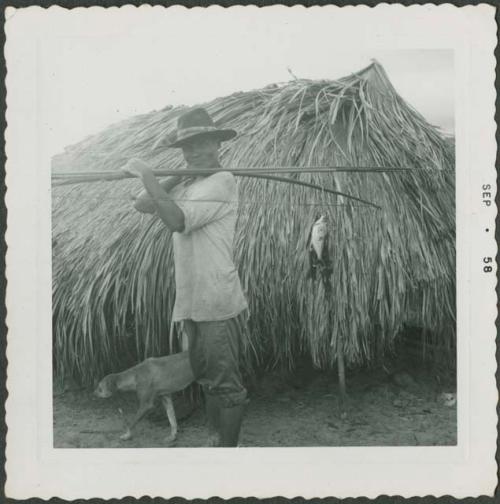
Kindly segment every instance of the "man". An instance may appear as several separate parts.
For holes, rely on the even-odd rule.
[[[176,289],[176,298],[173,315],[174,322],[183,321],[188,338],[190,360],[194,374],[204,391],[209,434],[209,446],[237,446],[240,428],[247,398],[239,367],[239,361],[242,348],[243,317],[248,308],[233,260],[233,241],[237,210],[238,193],[234,177],[231,173],[222,171],[219,161],[220,143],[236,136],[235,130],[216,128],[206,109],[198,108],[187,112],[178,118],[178,127],[168,146],[172,148],[181,148],[188,168],[213,170],[213,175],[196,178],[187,182],[181,182],[181,177],[172,177],[159,184],[148,164],[136,159],[129,161],[124,170],[140,178],[145,188],[135,203],[135,208],[142,212],[155,212],[173,234]]]

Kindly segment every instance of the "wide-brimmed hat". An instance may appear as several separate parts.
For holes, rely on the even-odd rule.
[[[238,133],[232,129],[222,129],[217,127],[207,111],[203,108],[194,108],[178,117],[177,130],[168,137],[167,143],[169,148],[181,147],[187,140],[191,140],[196,137],[209,135],[217,138],[221,141],[225,141],[234,138]]]

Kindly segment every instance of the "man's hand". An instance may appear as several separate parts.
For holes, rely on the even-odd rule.
[[[125,173],[129,173],[140,178],[145,188],[148,195],[148,200],[152,202],[156,212],[161,219],[172,232],[182,232],[184,229],[184,215],[182,211],[168,195],[158,181],[150,167],[145,163],[138,159],[133,158],[122,169]],[[147,201],[143,207],[142,202],[137,202],[134,206],[139,211],[146,213],[150,213],[153,208]]]
[[[131,195],[132,200],[134,200],[134,208],[138,211],[142,213],[147,213],[154,214],[156,211],[156,206],[154,202],[145,189],[138,195]],[[167,179],[160,182],[160,185],[163,189],[167,193],[182,181],[182,176],[172,176]]]
[[[132,158],[121,169],[124,173],[132,175],[141,179],[148,172],[152,171],[146,163],[136,158]],[[144,191],[137,197],[132,197],[135,209],[142,213],[155,213],[156,207],[150,196]]]
[[[154,214],[156,211],[156,206],[151,198],[146,193],[145,195],[133,196],[131,197],[134,202],[134,208],[138,211],[142,213]]]
[[[134,159],[129,160],[125,166],[120,169],[124,172],[130,174],[136,177],[141,178],[147,173],[152,171],[148,164],[136,158],[132,158]]]

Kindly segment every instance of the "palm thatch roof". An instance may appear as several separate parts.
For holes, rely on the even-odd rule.
[[[204,104],[217,122],[240,132],[236,140],[223,145],[222,160],[224,167],[283,166],[360,166],[405,167],[412,171],[392,173],[303,173],[294,177],[370,200],[382,207],[381,211],[344,198],[298,186],[254,179],[239,179],[240,205],[235,242],[235,259],[251,308],[251,356],[266,365],[292,365],[297,356],[308,353],[319,368],[332,366],[340,349],[348,366],[372,361],[375,346],[391,347],[403,323],[429,328],[444,345],[453,345],[455,312],[455,246],[454,151],[443,135],[398,95],[380,64],[376,62],[359,72],[338,80],[298,80],[249,92],[241,92]],[[138,180],[53,187],[53,321],[55,366],[59,374],[71,373],[85,380],[149,356],[168,352],[170,316],[175,294],[170,234],[156,217],[140,215],[133,210],[129,196],[139,190]],[[183,107],[167,107],[114,125],[70,147],[53,159],[53,171],[92,171],[117,170],[131,157],[140,157],[156,168],[182,168],[179,150],[150,151],[158,137],[173,130]],[[333,295],[328,299],[321,284],[307,281],[308,259],[306,242],[311,224],[318,212],[327,213],[330,223]]]

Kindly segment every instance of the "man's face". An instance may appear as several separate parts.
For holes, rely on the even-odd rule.
[[[220,145],[220,141],[210,136],[201,136],[190,141],[183,143],[182,148],[185,160],[189,167],[196,168],[209,168],[218,165],[218,152]]]

